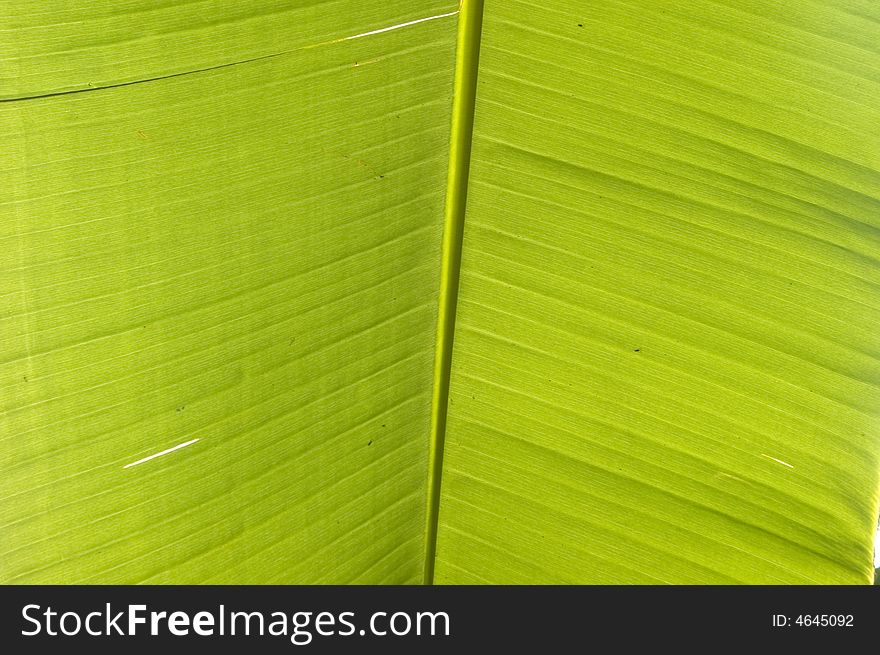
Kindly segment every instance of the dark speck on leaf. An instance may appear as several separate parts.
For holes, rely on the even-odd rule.
[[[176,408],[176,411],[179,412],[183,411],[185,409],[185,405],[181,405]]]
[[[583,28],[583,24],[578,24],[578,26],[579,28]]]
[[[383,429],[385,426],[386,428],[386,424],[382,424]]]
[[[634,349],[634,352],[640,352],[640,349],[636,348],[638,349]]]
[[[371,439],[368,443],[368,446],[372,445],[373,441]]]

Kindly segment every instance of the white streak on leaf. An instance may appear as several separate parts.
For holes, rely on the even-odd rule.
[[[794,466],[786,462],[776,458],[763,453],[761,453],[762,456],[778,463],[789,468],[793,469],[795,467]]]
[[[880,568],[880,524],[879,524],[875,535],[874,548],[874,568]]]
[[[197,438],[192,440],[179,444],[163,451],[159,452],[123,466],[124,469],[132,467],[146,462],[153,459],[167,454],[195,443],[201,439]]]
[[[387,32],[426,22],[456,15],[459,13],[459,9],[455,11],[428,17],[417,19],[391,26],[370,31],[346,37],[341,40],[351,40]]]

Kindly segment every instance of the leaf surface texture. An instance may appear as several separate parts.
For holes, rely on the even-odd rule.
[[[880,9],[871,0],[686,0],[552,0],[388,0],[31,2],[12,0],[3,7],[0,69],[0,398],[0,583],[867,583],[873,578],[872,545],[880,499],[880,266]]]
[[[872,579],[871,539],[878,503],[878,326],[880,154],[877,4],[854,1],[776,3],[742,0],[551,2],[486,0],[444,461],[436,568],[437,582],[543,583],[866,583]]]
[[[1,91],[0,128],[4,159],[0,213],[2,316],[0,492],[0,577],[4,582],[217,583],[417,582],[422,580],[429,417],[456,31],[455,2],[346,2],[234,2],[12,3],[14,52]]]

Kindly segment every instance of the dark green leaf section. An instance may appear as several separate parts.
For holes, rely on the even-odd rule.
[[[540,2],[486,0],[453,362],[435,578],[438,582],[547,583],[869,583],[873,578],[872,543],[878,508],[880,384],[880,138],[880,6],[863,0],[787,3],[740,0]]]

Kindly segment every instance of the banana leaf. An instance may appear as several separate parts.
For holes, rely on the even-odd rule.
[[[0,56],[0,241],[0,583],[473,583],[870,584],[880,493],[880,53],[880,7],[870,0],[686,0],[554,0],[541,4],[522,0],[270,0],[263,2],[12,0],[4,4]]]
[[[739,0],[552,2],[486,0],[446,440],[436,571],[438,582],[731,583],[870,583],[878,498],[880,220],[880,83],[877,3],[842,0],[794,3]]]
[[[35,3],[24,0],[3,6],[12,30],[6,31],[0,124],[4,161],[0,237],[3,241],[0,488],[0,578],[7,583],[155,583],[420,582],[423,578],[429,426],[456,35],[456,3],[394,0],[387,2],[83,2]]]

